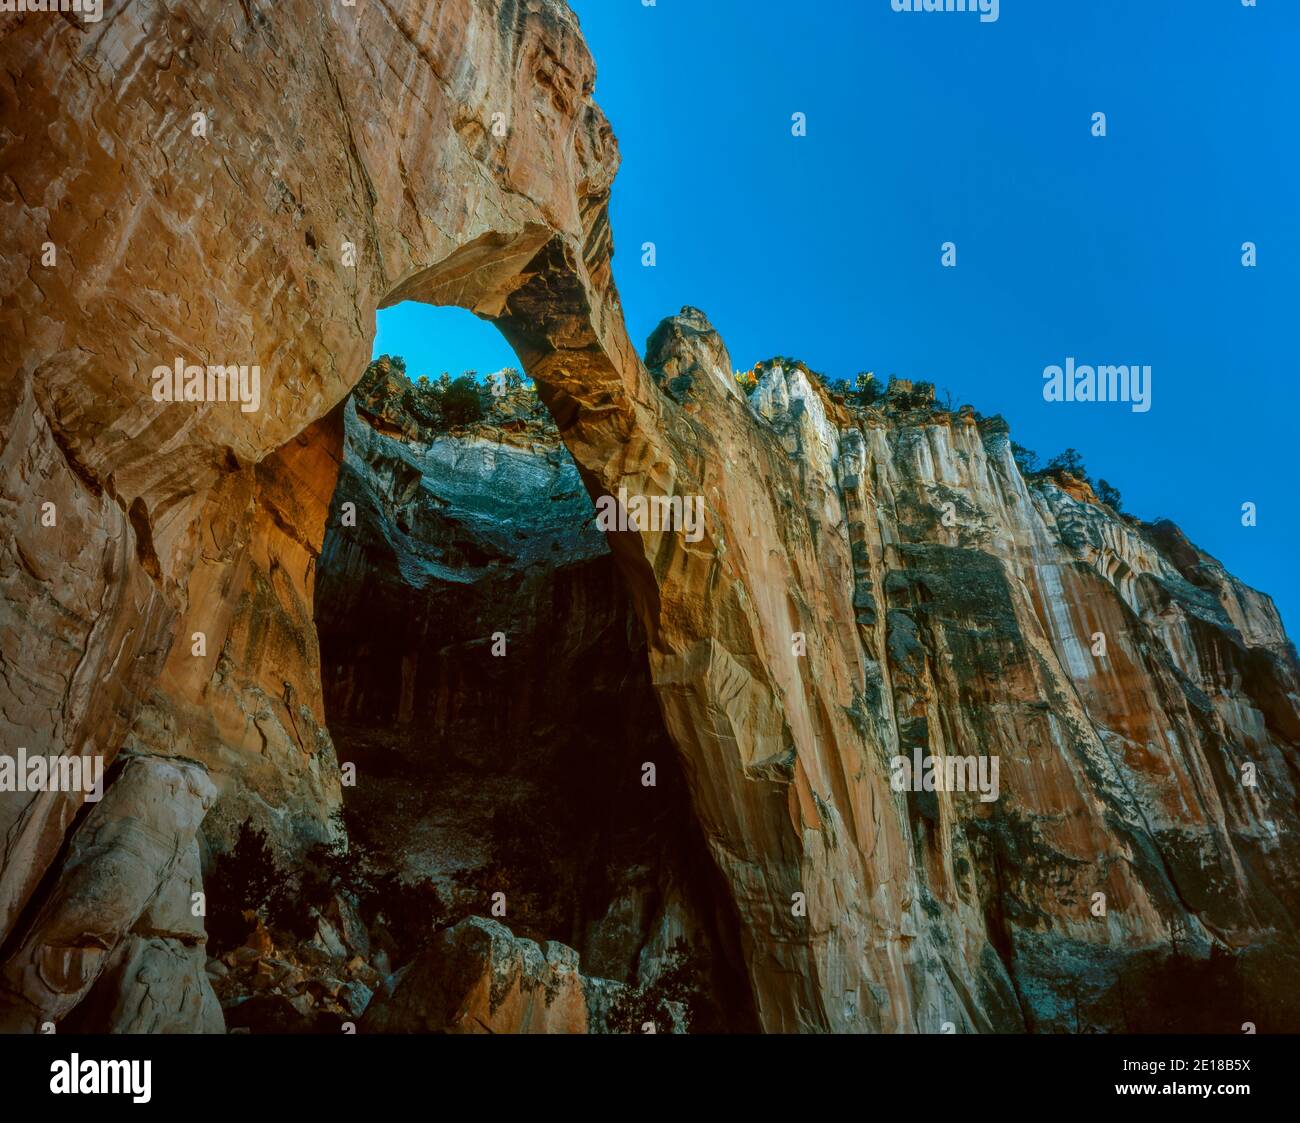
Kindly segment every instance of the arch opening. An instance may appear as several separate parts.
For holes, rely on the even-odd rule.
[[[400,301],[380,313],[374,357],[342,407],[343,456],[315,576],[315,608],[325,720],[341,767],[355,766],[356,784],[344,786],[342,813],[357,881],[381,890],[361,907],[393,967],[410,960],[428,936],[476,917],[495,917],[516,937],[576,949],[582,975],[625,985],[607,1027],[638,1031],[646,1018],[686,1018],[692,1031],[753,1028],[734,927],[725,922],[727,895],[695,820],[677,754],[663,723],[650,676],[645,634],[601,530],[587,488],[536,385],[520,370],[496,327],[461,308]]]

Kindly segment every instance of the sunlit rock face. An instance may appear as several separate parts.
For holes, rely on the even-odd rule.
[[[408,295],[500,311],[524,267],[553,239],[574,263],[591,253],[572,291],[607,281],[609,244],[603,209],[618,153],[590,94],[595,71],[572,14],[560,3],[409,0],[336,9],[305,0],[254,8],[205,0],[180,7],[128,3],[89,29],[56,17],[9,20],[0,49],[7,80],[0,101],[10,177],[0,199],[7,239],[0,263],[0,546],[1,726],[5,749],[114,758],[123,749],[189,756],[209,769],[219,791],[203,832],[215,848],[229,845],[235,824],[252,817],[286,858],[327,834],[340,798],[338,769],[323,718],[318,648],[311,612],[316,564],[341,450],[339,404],[369,359],[377,305]],[[0,935],[8,955],[46,903],[48,876],[78,824],[79,802],[64,793],[0,793]],[[261,408],[247,413],[232,402],[155,402],[150,372],[176,361],[261,365]],[[47,240],[57,248],[57,264],[32,272]],[[492,133],[494,112],[511,123],[506,138]],[[212,124],[203,137],[193,131],[199,109]],[[48,503],[58,522],[41,524]]]
[[[1273,1019],[1293,1024],[1297,1012],[1271,990],[1295,971],[1297,665],[1269,598],[1241,585],[1167,523],[1149,525],[1118,516],[1078,481],[1021,478],[1001,419],[887,402],[837,419],[838,440],[826,438],[822,409],[807,407],[808,378],[776,368],[761,379],[750,404],[807,480],[837,472],[843,517],[809,518],[810,533],[821,542],[848,546],[854,573],[839,595],[852,593],[864,680],[864,742],[897,752],[998,758],[999,798],[985,802],[966,793],[905,792],[896,809],[910,843],[913,986],[932,972],[952,981],[929,998],[930,1016],[972,1029],[1204,1028],[1266,1007]],[[1213,1012],[1200,1011],[1175,992],[1191,985],[1216,992]]]
[[[609,559],[635,614],[662,731],[675,751],[691,821],[720,884],[714,922],[758,1028],[773,1032],[1064,1029],[1299,1027],[1294,997],[1297,900],[1297,667],[1272,606],[1165,525],[1132,524],[1097,506],[1084,485],[1024,481],[1000,424],[914,405],[853,416],[794,368],[769,373],[755,398],[736,392],[725,347],[697,309],[659,329],[643,361],[627,335],[612,278],[608,198],[619,158],[576,19],[559,0],[397,0],[348,8],[298,0],[256,7],[200,0],[180,7],[130,3],[85,32],[62,20],[15,20],[0,43],[7,164],[0,311],[0,733],[8,750],[143,760],[181,757],[193,828],[161,814],[176,777],[156,766],[110,767],[105,801],[91,813],[64,792],[0,793],[0,977],[14,1025],[86,1015],[82,1028],[209,1028],[212,1002],[194,973],[199,934],[142,920],[152,899],[194,873],[143,854],[136,832],[102,824],[113,797],[160,815],[176,852],[228,846],[235,824],[254,818],[287,860],[327,834],[343,794],[328,713],[433,720],[403,678],[323,669],[316,625],[342,629],[365,601],[327,624],[314,608],[347,423],[342,404],[370,358],[375,308],[405,299],[462,306],[496,322],[536,383],[587,494],[701,501],[703,534],[662,527],[608,533]],[[153,400],[149,372],[175,361],[261,364],[261,406]],[[896,756],[996,756],[999,794],[894,790]],[[637,938],[574,933],[582,957],[629,955],[658,907],[615,885],[606,900]],[[451,566],[432,546],[376,535],[414,580],[492,560],[493,539]],[[477,447],[463,455],[484,477],[564,483],[564,472]],[[398,514],[401,484],[457,463],[448,447],[414,466],[400,455],[374,477]],[[448,705],[473,690],[423,649],[410,674],[444,685]],[[129,991],[144,973],[166,981],[166,1016]],[[338,573],[370,574],[353,547],[337,546]],[[521,1028],[579,1027],[579,1017],[537,1021],[520,1005]],[[93,889],[99,864],[122,885],[112,901]],[[523,728],[519,698],[506,693],[502,727]],[[590,618],[616,634],[613,591]],[[606,777],[593,774],[586,807],[611,798]],[[582,549],[587,531],[565,522],[564,544]],[[58,246],[58,266],[36,265],[46,240]],[[207,138],[191,130],[199,107],[212,118]]]

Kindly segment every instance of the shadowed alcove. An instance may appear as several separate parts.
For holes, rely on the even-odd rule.
[[[730,903],[696,823],[674,746],[666,733],[650,678],[645,637],[577,467],[534,383],[512,366],[492,370],[506,353],[495,328],[460,308],[407,304],[397,307],[390,331],[381,312],[376,356],[343,406],[343,454],[316,575],[315,606],[326,722],[343,772],[355,766],[355,784],[344,783],[343,814],[355,862],[432,889],[426,901],[431,932],[473,915],[498,917],[516,936],[561,942],[579,951],[582,973],[652,989],[669,972],[692,995],[692,1030],[751,1029]],[[464,357],[478,353],[489,359],[466,370]]]

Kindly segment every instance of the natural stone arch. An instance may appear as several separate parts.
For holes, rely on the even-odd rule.
[[[143,3],[121,7],[88,33],[63,20],[23,20],[0,47],[15,82],[3,95],[13,190],[3,199],[7,226],[34,254],[6,257],[0,367],[5,373],[5,492],[15,554],[4,596],[24,658],[43,669],[6,702],[13,742],[111,754],[121,745],[184,753],[167,724],[174,703],[199,706],[203,678],[176,667],[204,595],[238,596],[259,493],[278,489],[276,459],[288,456],[297,477],[303,450],[329,448],[303,435],[316,417],[322,427],[368,359],[375,307],[404,274],[414,276],[465,243],[557,226],[578,241],[583,203],[574,179],[606,191],[616,158],[607,127],[589,99],[593,66],[565,7],[533,2],[364,5],[340,18],[305,0],[278,5],[270,15],[214,1],[176,10]],[[146,393],[148,368],[177,351],[201,360],[241,353],[261,361],[278,381],[266,410],[254,419],[215,409],[155,411]],[[8,934],[59,848],[74,812],[64,799],[5,800],[0,818],[7,839],[0,899],[0,934]],[[268,496],[266,524],[286,523],[304,573],[324,509],[287,513]],[[56,502],[75,546],[42,543],[32,516],[42,501]],[[210,141],[190,135],[190,74],[215,124]],[[92,128],[67,116],[71,89],[99,107]],[[496,110],[522,123],[501,144],[482,126]],[[39,274],[28,267],[48,237],[64,267]],[[447,182],[483,183],[476,212]],[[359,245],[360,267],[341,268],[337,251],[345,239]],[[52,140],[41,123],[64,118],[68,127]],[[207,626],[212,651],[221,651],[221,627]],[[125,81],[116,72],[124,58],[135,61]]]
[[[779,451],[757,444],[715,336],[687,318],[673,363],[699,385],[693,403],[666,400],[627,339],[610,273],[607,201],[618,157],[608,125],[590,98],[595,72],[572,15],[559,0],[409,0],[334,13],[300,0],[261,13],[211,0],[174,11],[142,3],[125,7],[89,35],[61,21],[26,21],[0,45],[0,60],[16,78],[4,115],[16,125],[5,225],[36,251],[48,231],[64,249],[65,271],[36,276],[25,257],[5,261],[5,424],[27,447],[2,465],[19,557],[5,599],[19,610],[15,637],[52,680],[31,699],[12,699],[13,736],[70,750],[202,756],[232,751],[208,691],[232,636],[243,688],[265,695],[267,719],[238,732],[252,746],[276,725],[282,761],[267,764],[267,784],[298,786],[327,809],[331,784],[302,622],[337,432],[330,417],[368,359],[375,307],[403,298],[458,304],[493,318],[523,359],[592,491],[704,495],[711,516],[703,541],[688,548],[670,533],[621,534],[612,542],[645,625],[666,720],[691,778],[695,808],[739,909],[760,1019],[767,1029],[914,1026],[895,919],[907,906],[910,859],[883,779],[839,749],[860,739],[846,713],[862,675],[862,652],[839,634],[795,664],[786,655],[792,590],[826,586],[823,602],[835,618],[853,618],[843,584],[822,574],[810,541],[760,481],[790,494],[794,471]],[[12,955],[8,983],[40,1006],[27,966],[47,948],[38,883],[56,861],[74,809],[47,798],[0,811],[7,838],[0,918]],[[138,377],[176,351],[214,362],[235,353],[263,361],[279,380],[262,415],[152,408]],[[76,557],[72,612],[43,578],[49,550],[29,531],[32,505],[51,494],[76,513],[87,534]],[[282,641],[258,652],[247,608],[280,625]],[[186,128],[197,97],[216,124],[211,140],[197,144]],[[67,117],[69,89],[98,104],[93,126]],[[193,666],[185,640],[208,630],[211,665]],[[362,247],[361,268],[341,268],[335,251],[347,239]],[[714,437],[691,419],[703,402],[728,433]],[[808,894],[808,918],[791,916],[792,893]],[[108,927],[120,936],[139,918],[123,914]],[[504,138],[489,127],[498,112],[510,125]],[[850,566],[834,544],[836,576]],[[67,121],[53,138],[39,123]]]
[[[744,497],[737,506],[752,511],[770,499],[753,495],[758,480],[789,473],[785,458],[757,456],[742,471],[693,447],[705,435],[659,387],[625,336],[615,292],[596,288],[568,238],[536,237],[537,251],[518,267],[535,240],[526,234],[518,239],[495,234],[465,247],[400,285],[389,298],[460,304],[494,321],[512,345],[556,421],[593,498],[625,487],[635,495],[705,494],[715,521],[696,554],[669,534],[614,534],[609,540],[650,639],[652,668],[667,723],[692,778],[696,807],[716,858],[741,905],[743,942],[761,1019],[770,1028],[826,1029],[840,1017],[891,1018],[859,976],[850,985],[856,997],[837,1013],[823,1010],[821,962],[835,962],[852,980],[858,960],[839,941],[855,939],[856,925],[810,932],[828,907],[858,911],[866,902],[855,899],[833,901],[805,888],[827,875],[822,839],[806,855],[798,824],[830,834],[824,815],[834,806],[816,796],[790,742],[804,739],[792,732],[767,667],[789,663],[770,645],[785,633],[764,628],[734,584],[720,594],[708,590],[720,574],[719,559],[732,516],[725,493]],[[695,378],[714,415],[732,405],[729,360],[705,320],[701,331],[685,316],[660,356]],[[816,696],[815,678],[796,677],[789,685],[810,692],[809,741],[830,745],[845,738],[834,728],[845,720]],[[787,620],[786,590],[794,578],[787,570],[775,583],[775,618]],[[854,781],[831,774],[827,782],[850,807],[863,795],[849,793]],[[751,421],[744,410],[730,410],[734,426],[746,435]],[[662,592],[670,590],[675,611],[665,617]],[[780,862],[757,859],[761,853],[782,853]],[[794,909],[795,894],[802,894],[806,913]],[[907,860],[900,845],[886,860]],[[847,883],[860,888],[862,874],[852,872]],[[736,799],[755,801],[752,810],[735,805]],[[743,446],[742,437],[712,445]]]
[[[105,804],[89,812],[57,794],[0,795],[0,1011],[7,1026],[63,1015],[102,977],[136,976],[154,938],[192,965],[200,933],[178,908],[199,864],[194,832],[224,775],[183,759],[233,760],[283,814],[318,820],[330,803],[331,764],[316,710],[308,591],[330,486],[334,411],[369,358],[373,308],[400,295],[468,306],[498,322],[537,381],[591,490],[699,494],[708,503],[705,537],[620,533],[613,542],[650,639],[653,679],[706,836],[742,921],[747,972],[764,1029],[916,1031],[946,1020],[977,1031],[1060,1023],[1053,1006],[1059,942],[1032,968],[1036,924],[1103,952],[1110,936],[1041,876],[1027,924],[1001,874],[1041,847],[1018,813],[1062,850],[1050,865],[1110,879],[1123,940],[1155,947],[1178,925],[1267,943],[1293,912],[1294,829],[1261,841],[1259,823],[1293,824],[1294,658],[1272,607],[1187,543],[1090,511],[1142,572],[1130,604],[1062,538],[1055,511],[1092,505],[1022,478],[999,420],[931,413],[929,395],[901,383],[893,417],[847,417],[795,371],[767,381],[762,425],[733,388],[726,351],[702,314],[686,309],[652,336],[645,369],[626,336],[609,272],[608,196],[618,154],[591,95],[595,73],[573,16],[559,0],[396,0],[362,5],[113,3],[94,28],[34,13],[7,21],[0,47],[4,255],[0,260],[0,737],[38,751],[118,756]],[[901,739],[928,746],[932,724],[946,744],[992,736],[1025,797],[1000,824],[1002,854],[974,887],[950,857],[977,816],[945,799],[918,806],[884,778]],[[256,418],[225,408],[156,407],[147,394],[149,369],[180,354],[203,362],[257,361],[274,374],[274,392]],[[1050,611],[1069,598],[1131,641],[1121,691],[1060,654],[1081,623]],[[925,534],[932,487],[963,482],[992,539]],[[1248,690],[1212,713],[1186,686],[1194,661],[1247,669]],[[1279,762],[1272,785],[1243,793],[1224,746],[1260,746]],[[951,659],[954,642],[1002,653],[996,673]],[[972,720],[963,692],[972,681],[996,721]],[[1141,716],[1128,761],[1109,743]],[[196,663],[187,640],[205,631],[209,653]],[[131,892],[101,892],[125,867]],[[357,268],[341,264],[344,241],[361,248]],[[37,517],[51,503],[60,515],[54,535]],[[792,915],[792,894],[806,894],[807,917]],[[807,653],[791,657],[793,632],[805,633]],[[212,128],[195,139],[196,110]]]

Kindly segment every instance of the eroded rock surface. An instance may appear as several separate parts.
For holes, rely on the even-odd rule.
[[[54,882],[22,941],[6,959],[0,996],[0,1027],[10,1032],[35,1031],[46,1023],[58,1023],[91,995],[104,1009],[95,1029],[121,1031],[222,1031],[224,1024],[204,972],[204,927],[193,914],[191,896],[201,886],[196,832],[216,793],[201,766],[177,758],[131,755],[121,762],[104,795],[80,821]]]
[[[576,951],[549,941],[543,946],[517,937],[496,921],[473,917],[448,930],[403,973],[390,999],[374,1004],[360,1028],[365,1032],[526,1033],[601,1033],[600,1013],[607,1004],[611,984],[581,976]]]
[[[1224,983],[1214,1007],[1174,1017],[1293,1029],[1298,877],[1296,751],[1300,736],[1296,658],[1265,595],[1243,588],[1169,526],[1133,524],[1094,504],[1085,489],[1024,481],[998,423],[919,407],[853,416],[794,370],[771,370],[751,400],[736,391],[725,347],[696,309],[656,333],[644,364],[626,335],[611,275],[607,206],[618,150],[591,93],[595,72],[574,17],[559,0],[403,0],[346,8],[292,0],[266,8],[203,0],[182,7],[118,4],[94,27],[30,17],[8,21],[0,48],[0,113],[5,135],[0,311],[0,729],[4,751],[192,756],[217,784],[210,842],[227,846],[235,824],[256,817],[286,858],[327,835],[341,796],[311,606],[343,439],[340,405],[370,356],[374,308],[404,299],[461,305],[497,322],[535,381],[589,494],[702,497],[705,533],[694,542],[674,528],[609,534],[608,546],[637,615],[662,723],[678,754],[696,826],[724,884],[741,946],[733,953],[761,1028],[772,1031],[1137,1028],[1151,1006],[1171,1012],[1202,969]],[[102,821],[133,760],[89,816],[65,794],[0,794],[0,933],[6,1001],[24,1026],[70,1014],[104,981],[98,1027],[200,1028],[209,1023],[202,978],[185,990],[188,1019],[160,1018],[130,991],[145,979],[185,979],[183,933],[136,929],[189,845],[207,782],[173,809],[174,854],[145,855],[128,825]],[[261,365],[262,404],[153,401],[149,372],[175,360]],[[999,757],[1001,796],[892,790],[890,759],[909,751]],[[536,1028],[579,1027],[576,983],[556,1015],[512,991],[511,1019]],[[211,116],[208,137],[191,131],[197,110]],[[111,901],[93,888],[102,876],[118,885]]]
[[[508,898],[507,922],[517,935],[578,948],[585,974],[649,987],[679,955],[690,956],[700,993],[695,1028],[753,1028],[746,983],[737,968],[736,919],[691,813],[688,789],[659,713],[650,677],[644,634],[622,585],[580,475],[531,388],[493,400],[483,422],[441,433],[411,417],[409,381],[376,363],[346,407],[344,461],[321,560],[317,595],[327,718],[341,760],[356,765],[359,781],[344,794],[351,837],[411,878],[430,878],[451,910],[443,921],[490,910],[494,892]],[[651,784],[643,783],[647,763],[656,770]]]

